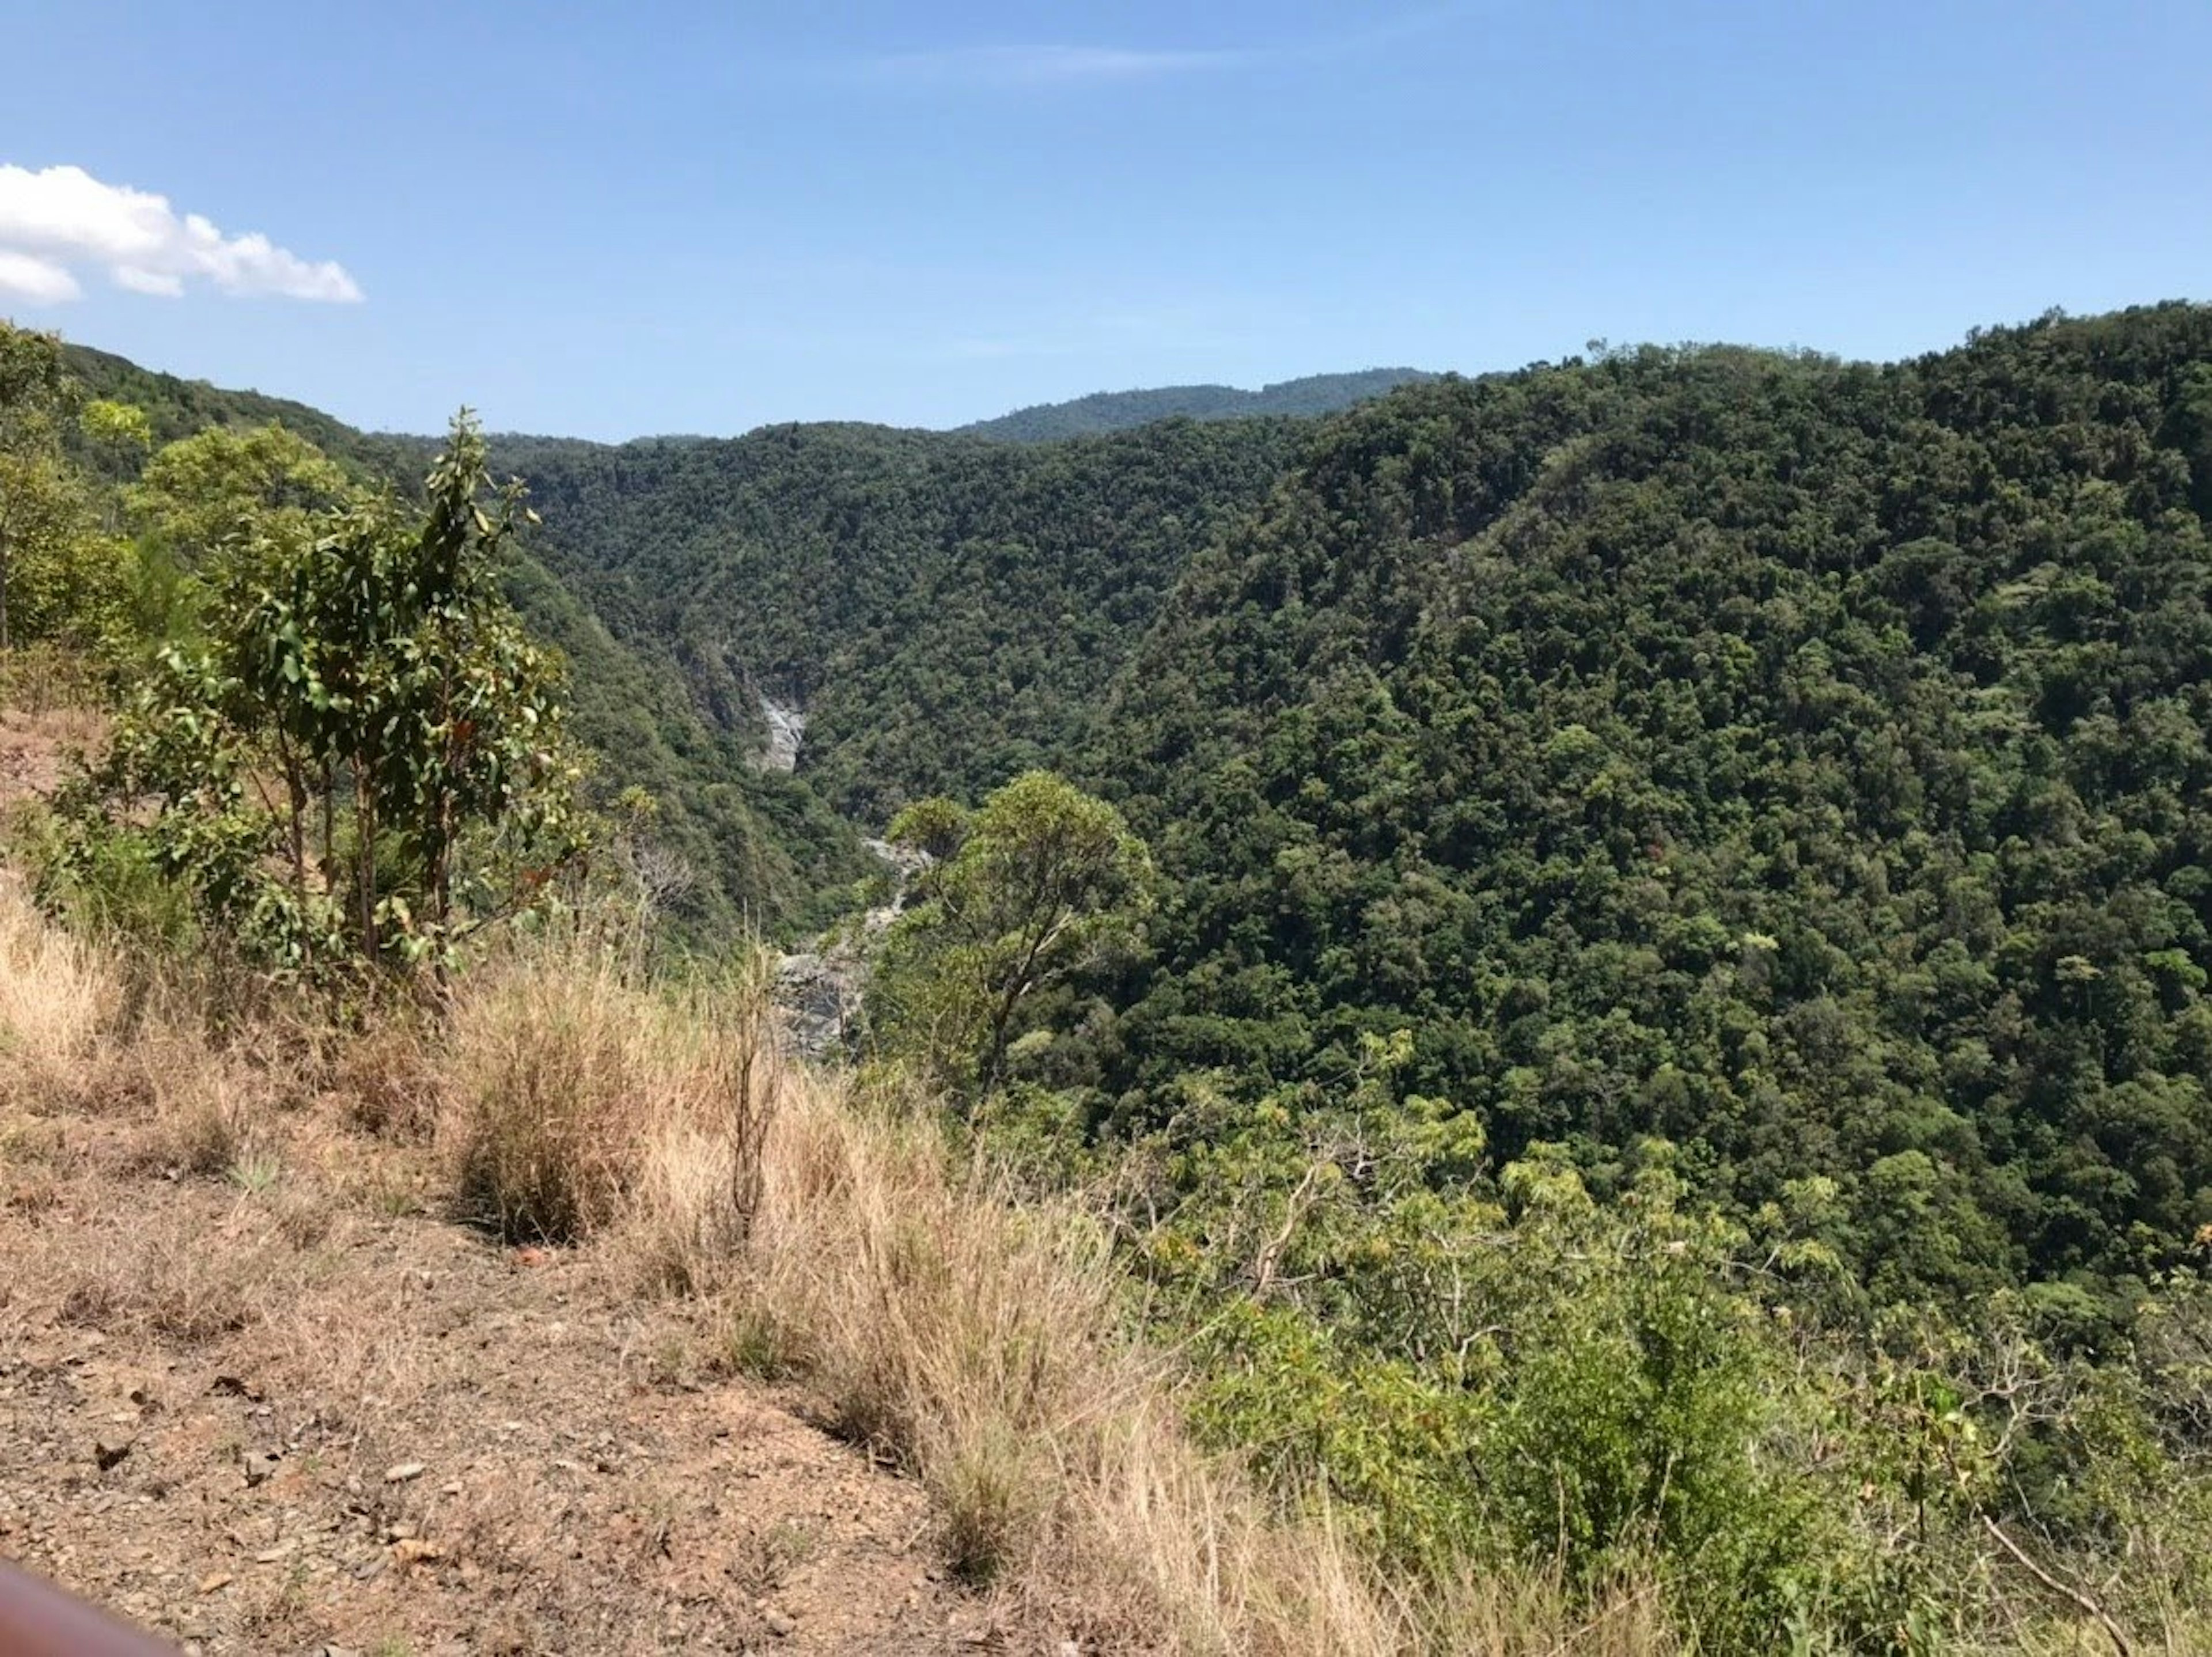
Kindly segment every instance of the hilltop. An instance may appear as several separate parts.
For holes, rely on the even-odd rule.
[[[1314,417],[1337,413],[1403,385],[1436,378],[1424,370],[1400,367],[1315,375],[1273,383],[1254,391],[1212,383],[1095,393],[1057,404],[1035,405],[957,428],[962,432],[1003,441],[1037,442],[1123,430],[1177,417],[1206,421],[1270,416]]]

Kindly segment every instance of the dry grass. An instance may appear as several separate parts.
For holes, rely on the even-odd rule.
[[[335,1191],[379,1167],[434,1162],[464,1211],[513,1240],[576,1241],[631,1283],[708,1299],[739,1363],[798,1379],[843,1434],[908,1466],[932,1496],[947,1557],[1019,1626],[1069,1636],[1085,1651],[1361,1657],[1422,1651],[1639,1657],[1673,1651],[1656,1593],[1634,1585],[1595,1611],[1540,1576],[1476,1581],[1413,1602],[1321,1517],[1289,1514],[1232,1464],[1201,1450],[1183,1429],[1174,1363],[1128,1332],[1125,1284],[1103,1228],[1077,1204],[1021,1202],[994,1168],[953,1156],[927,1102],[872,1097],[780,1060],[757,983],[651,986],[592,953],[556,948],[512,958],[462,983],[442,1028],[396,1021],[317,1045],[266,1005],[221,1020],[155,994],[125,1032],[116,963],[48,926],[11,890],[0,890],[0,1020],[12,1061],[0,1076],[0,1113],[58,1098],[111,1120],[134,1167],[166,1177],[222,1176],[239,1187],[235,1235],[209,1238],[169,1224],[60,1229],[33,1271],[66,1319],[193,1344],[250,1334],[306,1351],[362,1396],[413,1395],[386,1335],[408,1319],[404,1281],[392,1306],[327,1306],[311,1279]],[[277,1160],[319,1132],[346,1138],[352,1169],[295,1191]],[[321,1089],[341,1102],[319,1130],[292,1104]]]
[[[460,1199],[472,1216],[515,1239],[565,1241],[625,1228],[678,1286],[699,1285],[714,1260],[727,1257],[757,1200],[762,1140],[780,1088],[757,999],[739,988],[715,986],[663,992],[637,985],[609,960],[579,950],[550,950],[507,962],[459,998],[447,1035],[452,1089],[441,1128]]]
[[[45,1111],[76,1103],[99,1087],[106,1070],[106,1044],[124,1007],[123,978],[103,951],[46,923],[12,877],[0,871],[0,1105]]]
[[[62,1319],[111,1333],[143,1331],[189,1344],[215,1340],[257,1325],[297,1291],[298,1250],[264,1226],[222,1239],[210,1239],[186,1223],[167,1218],[160,1223],[94,1231],[62,1239],[41,1279],[58,1289]]]
[[[325,1090],[337,1100],[343,1118],[354,1127],[383,1140],[410,1144],[425,1141],[434,1133],[447,1081],[438,1061],[439,1036],[423,1011],[403,1001],[390,1007],[365,1029],[348,1031],[327,1047],[319,1065]]]
[[[93,725],[100,719],[105,700],[100,671],[88,658],[50,645],[35,643],[0,653],[0,713],[22,718],[40,718],[67,713]]]
[[[1103,1230],[1074,1205],[1018,1207],[988,1168],[957,1168],[927,1114],[859,1102],[843,1086],[786,1068],[775,1057],[757,993],[648,990],[598,962],[566,953],[517,962],[465,990],[453,1014],[449,1047],[456,1086],[445,1130],[456,1188],[472,1210],[515,1237],[593,1238],[644,1279],[680,1290],[715,1290],[748,1364],[800,1376],[843,1432],[911,1466],[933,1495],[954,1567],[995,1587],[1012,1612],[1072,1631],[1084,1649],[1296,1654],[1398,1653],[1419,1644],[1417,1624],[1325,1526],[1286,1522],[1235,1472],[1202,1454],[1182,1432],[1168,1364],[1124,1333],[1121,1283]]]

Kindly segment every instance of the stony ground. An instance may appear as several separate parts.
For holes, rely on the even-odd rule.
[[[979,1609],[942,1580],[921,1492],[802,1419],[803,1401],[724,1374],[714,1336],[671,1308],[632,1302],[586,1259],[509,1248],[407,1208],[405,1190],[380,1186],[337,1200],[322,1181],[259,1164],[230,1178],[173,1176],[85,1123],[15,1124],[0,1240],[0,1552],[200,1652],[416,1654],[775,1650],[820,1654],[964,1651],[1001,1643]]]

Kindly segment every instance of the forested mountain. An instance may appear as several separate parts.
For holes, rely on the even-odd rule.
[[[1128,429],[1176,417],[1210,420],[1263,416],[1310,417],[1336,413],[1402,385],[1435,377],[1423,371],[1409,368],[1379,368],[1352,373],[1315,375],[1271,384],[1255,391],[1207,384],[1095,393],[1060,404],[1036,405],[958,428],[963,432],[1006,441],[1036,442]]]
[[[1195,561],[1116,688],[1086,764],[1155,847],[1164,879],[1151,961],[1115,983],[1037,1064],[1038,1076],[1092,1089],[1096,1119],[1138,1133],[1172,1116],[1192,1074],[1218,1076],[1249,1099],[1306,1096],[1357,1071],[1361,1033],[1413,1032],[1402,1089],[1476,1113],[1498,1156],[1564,1141],[1600,1191],[1627,1178],[1642,1135],[1681,1146],[1698,1187],[1745,1213],[1814,1174],[1838,1181],[1848,1211],[1834,1234],[1877,1295],[1969,1295],[2023,1280],[2084,1319],[2121,1313],[2144,1274],[2184,1256],[2212,1218],[2212,308],[2178,306],[1987,332],[1960,349],[1887,367],[1729,349],[1646,350],[1407,390],[1328,427],[1255,515]]]
[[[878,825],[908,799],[938,791],[973,793],[1074,752],[1106,689],[1188,557],[1260,500],[1300,441],[1291,416],[1322,413],[1413,376],[1396,370],[1290,381],[1260,393],[1200,387],[1113,398],[1114,412],[1076,422],[1106,434],[1066,444],[990,443],[973,436],[835,423],[766,428],[734,440],[665,437],[615,446],[529,435],[495,439],[495,469],[525,477],[543,523],[521,560],[514,595],[534,625],[576,662],[574,723],[613,785],[643,784],[663,802],[663,832],[705,876],[690,900],[708,932],[744,920],[776,927],[823,913],[818,899],[866,871],[853,831],[818,802],[860,823]],[[90,392],[145,408],[161,441],[209,426],[283,422],[355,470],[411,489],[436,446],[423,438],[362,434],[305,405],[149,372],[112,355],[70,345],[70,365]],[[766,699],[805,718],[801,786],[763,770]],[[1197,390],[1206,422],[1173,417]],[[1229,418],[1262,407],[1285,418]]]
[[[652,441],[610,448],[516,440],[498,449],[499,464],[529,477],[544,525],[537,549],[623,636],[676,662],[716,728],[762,735],[762,697],[806,713],[799,774],[844,813],[878,823],[909,798],[942,790],[970,794],[1072,752],[1107,688],[1190,555],[1260,499],[1294,451],[1297,429],[1286,422],[1175,422],[1103,438],[1032,447],[861,426],[789,426],[728,441]]]
[[[63,344],[64,362],[89,396],[129,404],[147,414],[155,444],[165,444],[214,426],[244,427],[277,423],[310,440],[327,454],[364,474],[406,477],[410,483],[437,447],[434,439],[366,434],[307,404],[252,391],[229,390],[149,369],[117,355],[72,342]]]
[[[732,440],[502,441],[496,464],[529,477],[544,523],[516,589],[530,616],[577,662],[577,725],[617,781],[644,780],[667,798],[670,835],[711,877],[713,912],[783,919],[866,870],[852,833],[933,792],[973,798],[1031,765],[1059,765],[1116,798],[1159,859],[1162,897],[1146,956],[1026,1017],[1060,1035],[1024,1047],[1029,1077],[1085,1099],[1094,1128],[1142,1134],[1204,1073],[1252,1101],[1328,1086],[1372,1035],[1413,1032],[1401,1088],[1474,1114],[1499,1155],[1563,1141],[1600,1191],[1628,1177],[1641,1135],[1678,1144],[1704,1192],[1746,1213],[1814,1174],[1840,1181],[1843,1244],[1877,1293],[1960,1295],[2022,1282],[2094,1323],[2212,1219],[2212,646],[2204,519],[2212,493],[2212,311],[2182,305],[1990,331],[1959,349],[1885,367],[1723,348],[1624,351],[1480,379],[1425,382],[1326,423],[1171,421],[1107,436],[1035,446],[859,426],[784,426]],[[79,366],[174,424],[272,410],[80,354]],[[763,698],[807,716],[796,779],[762,774]],[[339,428],[321,435],[358,465],[381,457]]]
[[[2166,1625],[2194,1649],[2212,1523],[2212,307],[2173,304],[1976,333],[1960,349],[1886,366],[1723,347],[1622,349],[1485,378],[1426,379],[1326,420],[1181,418],[1049,442],[826,424],[622,445],[495,439],[494,470],[526,477],[538,513],[508,585],[531,628],[562,646],[603,802],[631,782],[660,796],[659,835],[701,872],[687,941],[716,944],[744,920],[794,932],[859,896],[872,829],[918,851],[864,1011],[866,1052],[939,1097],[996,1179],[1103,1202],[1139,1306],[1185,1363],[1188,1419],[1425,1593],[1504,1569],[1550,1571],[1579,1608],[1647,1573],[1686,1650],[2048,1650],[2022,1629]],[[164,568],[123,410],[58,434],[52,374],[22,390],[16,446],[57,504],[19,622],[127,682],[188,606],[142,605],[108,576]],[[228,615],[264,616],[254,556],[321,579],[326,548],[408,563],[473,500],[485,561],[516,516],[457,423],[469,475],[445,512],[325,509],[307,537],[271,501],[257,539],[216,543]],[[365,476],[415,490],[428,447],[76,353],[91,389],[143,408],[156,434],[282,418]],[[489,574],[471,592],[489,643],[538,671]],[[196,755],[143,706],[124,720],[141,763]],[[78,855],[64,874],[141,901],[157,876]],[[234,650],[185,687],[213,707],[260,671]],[[763,768],[769,719],[806,723],[790,775]],[[214,824],[229,793],[172,784]],[[291,888],[314,899],[295,828]]]
[[[572,728],[598,757],[598,789],[608,797],[629,785],[647,788],[659,803],[658,834],[692,866],[697,878],[681,896],[681,911],[701,936],[724,936],[743,925],[777,929],[827,912],[825,895],[865,874],[871,866],[854,830],[788,778],[761,772],[746,729],[720,725],[695,706],[684,680],[664,653],[619,642],[595,613],[526,549],[516,558],[509,595],[538,634],[562,648],[571,662]],[[114,399],[144,410],[157,445],[214,427],[247,428],[276,422],[306,437],[356,475],[415,494],[438,443],[428,438],[363,434],[309,406],[250,391],[227,391],[146,369],[113,355],[73,344],[64,347],[66,364],[89,396]]]

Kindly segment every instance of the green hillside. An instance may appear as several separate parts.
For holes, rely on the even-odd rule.
[[[1003,441],[1036,442],[1128,429],[1176,417],[1215,420],[1271,416],[1311,417],[1336,413],[1405,385],[1435,377],[1413,368],[1379,368],[1352,373],[1316,375],[1272,384],[1255,391],[1212,383],[1096,393],[1059,404],[1035,405],[959,428],[964,432]]]
[[[64,363],[88,396],[128,403],[147,413],[157,446],[214,426],[245,427],[276,422],[308,439],[324,452],[363,474],[404,477],[410,486],[436,446],[429,438],[364,434],[310,405],[254,391],[224,389],[142,367],[123,357],[73,342],[63,345]]]
[[[653,440],[609,448],[518,440],[500,448],[499,463],[529,477],[544,525],[538,551],[627,640],[677,666],[714,729],[763,742],[763,696],[806,713],[799,774],[846,815],[879,823],[908,798],[937,791],[974,792],[1072,752],[1110,681],[1190,556],[1261,496],[1292,451],[1296,437],[1286,422],[1172,423],[1105,438],[1030,448],[858,425],[773,428],[732,441]]]
[[[2093,1319],[2212,1221],[2212,1009],[2201,1001],[2212,911],[2204,520],[2212,464],[2212,320],[2183,305],[1990,332],[1957,350],[1885,367],[1723,348],[1628,351],[1508,375],[1412,385],[1331,422],[1171,421],[1107,436],[1035,446],[860,426],[781,427],[730,441],[505,440],[498,463],[530,478],[544,524],[515,589],[531,618],[577,663],[577,724],[615,782],[646,781],[669,799],[669,834],[711,874],[705,915],[790,917],[865,870],[852,831],[933,792],[972,798],[1033,765],[1070,766],[1109,790],[1158,853],[1167,891],[1146,961],[1096,990],[1080,1035],[1038,1051],[1036,1077],[1078,1090],[1097,1121],[1139,1130],[1198,1071],[1257,1096],[1340,1071],[1366,1033],[1413,1032],[1405,1087],[1475,1111],[1501,1154],[1563,1141],[1601,1189],[1647,1133],[1686,1146],[1702,1189],[1746,1212],[1812,1173],[1842,1181],[1851,1253],[1876,1292],[1966,1294],[2016,1281],[2069,1287]],[[408,464],[412,440],[366,439],[300,407],[192,385],[77,351],[94,389],[139,400],[165,432],[212,420],[289,419],[362,469]],[[764,701],[806,716],[796,778],[763,773]]]
[[[509,595],[538,634],[559,646],[570,660],[573,729],[598,757],[597,790],[609,798],[629,785],[646,787],[661,804],[657,834],[692,866],[696,877],[683,898],[682,917],[695,936],[722,937],[744,926],[781,930],[825,916],[824,895],[862,876],[872,867],[853,830],[787,778],[760,772],[745,731],[720,725],[694,705],[681,677],[661,652],[622,643],[594,612],[526,549],[514,571]],[[157,445],[207,428],[278,423],[306,437],[360,477],[415,493],[437,444],[428,438],[363,434],[304,404],[228,390],[146,369],[113,355],[70,343],[64,359],[88,396],[127,402],[146,411]]]
[[[1673,1140],[1699,1189],[1745,1215],[1814,1174],[1838,1181],[1846,1211],[1834,1231],[1874,1296],[1969,1296],[2025,1281],[2078,1320],[2123,1315],[2147,1275],[2182,1259],[2212,1218],[2212,308],[2177,306],[1989,332],[1959,350],[1886,367],[1729,349],[1650,350],[1407,390],[1328,428],[1258,513],[1194,563],[1117,687],[1088,763],[1159,855],[1164,895],[1152,953],[1036,1061],[1038,1077],[1087,1089],[1095,1121],[1139,1132],[1172,1117],[1190,1075],[1213,1074],[1247,1100],[1303,1097],[1357,1070],[1362,1034],[1413,1032],[1401,1088],[1475,1112],[1499,1158],[1563,1142],[1600,1192],[1626,1181],[1643,1135]]]

